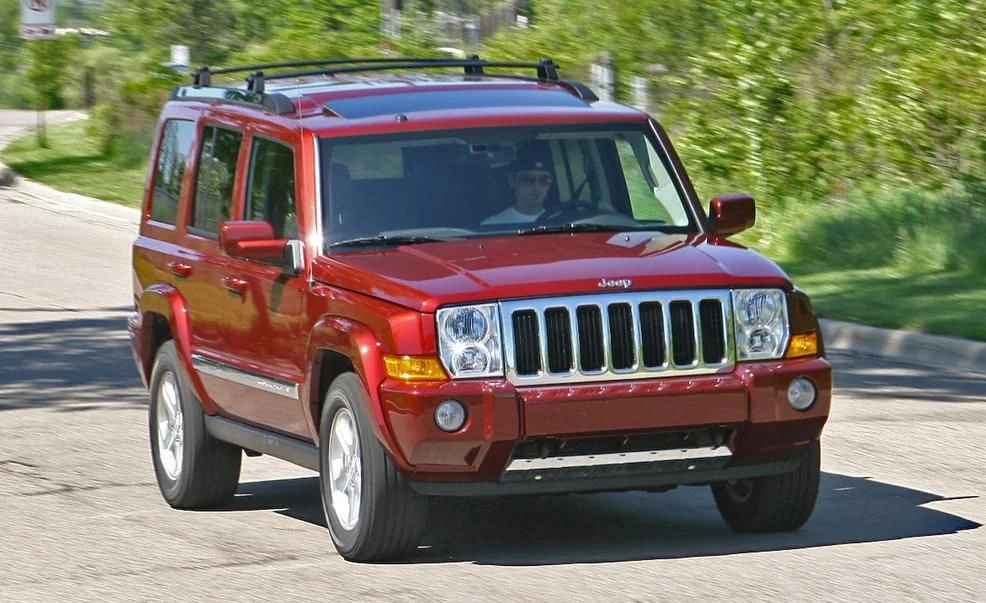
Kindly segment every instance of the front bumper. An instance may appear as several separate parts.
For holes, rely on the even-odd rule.
[[[516,388],[502,380],[466,380],[426,386],[387,381],[379,389],[386,422],[396,444],[395,461],[414,488],[423,493],[447,495],[461,494],[590,491],[659,487],[784,473],[796,469],[801,448],[820,437],[831,403],[831,366],[822,358],[743,363],[725,374],[603,383]],[[642,449],[608,449],[604,452],[625,456],[607,458],[605,463],[560,460],[570,467],[534,466],[527,472],[517,455],[521,447],[563,441],[587,441],[604,436],[712,433],[718,430],[729,435],[720,441],[658,444],[653,450],[660,458],[656,460],[634,455]],[[464,402],[470,415],[461,431],[449,435],[434,426],[434,409],[441,401],[452,398]],[[787,387],[796,377],[808,377],[819,391],[815,404],[806,411],[793,410],[786,400]],[[565,457],[553,452],[542,458]]]

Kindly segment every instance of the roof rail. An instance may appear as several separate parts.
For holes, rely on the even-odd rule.
[[[211,75],[244,72],[252,72],[246,79],[247,89],[252,92],[264,93],[266,81],[320,75],[403,69],[433,69],[461,67],[466,75],[474,76],[485,75],[485,68],[512,68],[535,69],[538,81],[555,83],[559,81],[557,64],[550,59],[543,59],[536,63],[487,61],[474,54],[465,59],[390,57],[331,59],[323,59],[263,64],[215,69],[205,66],[193,72],[193,86],[211,86]],[[263,71],[269,69],[279,69],[303,66],[325,67],[321,69],[274,73],[270,74]]]
[[[293,113],[296,109],[292,101],[285,95],[277,93],[257,93],[247,90],[235,88],[204,86],[179,86],[172,91],[171,100],[190,100],[213,101],[253,106],[259,106],[268,112],[278,115]]]

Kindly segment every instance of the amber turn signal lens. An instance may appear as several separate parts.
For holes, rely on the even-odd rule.
[[[794,358],[817,355],[818,351],[817,332],[810,332],[808,333],[796,334],[792,336],[785,358]]]
[[[438,358],[432,357],[420,357],[385,355],[384,359],[388,376],[392,378],[404,381],[444,381],[448,378]]]

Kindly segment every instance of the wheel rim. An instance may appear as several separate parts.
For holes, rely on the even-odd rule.
[[[331,504],[335,517],[345,530],[351,530],[357,525],[359,518],[362,484],[358,434],[352,413],[347,408],[340,408],[335,415],[331,428],[329,446],[329,481],[331,496]]]
[[[731,480],[727,482],[726,487],[729,496],[734,502],[742,504],[750,500],[754,491],[754,484],[752,480]]]
[[[159,382],[156,408],[157,442],[160,461],[164,471],[171,480],[177,480],[181,473],[183,454],[183,416],[180,395],[176,377],[172,371],[165,372]]]

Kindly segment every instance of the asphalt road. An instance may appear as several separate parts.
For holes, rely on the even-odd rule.
[[[119,601],[422,600],[678,600],[687,596],[713,600],[929,600],[982,601],[986,595],[986,532],[980,527],[986,520],[986,375],[954,373],[833,354],[837,386],[832,416],[823,439],[823,478],[816,512],[801,532],[753,537],[731,533],[718,516],[708,488],[682,488],[663,494],[630,493],[513,499],[435,500],[420,552],[402,564],[352,565],[336,555],[324,527],[314,474],[268,457],[245,460],[239,493],[228,509],[210,512],[175,512],[163,502],[154,482],[147,435],[146,396],[139,383],[125,335],[125,318],[130,302],[129,246],[135,234],[132,212],[70,204],[55,198],[0,189],[0,601]],[[0,140],[11,131],[3,126],[23,116],[0,113]]]

